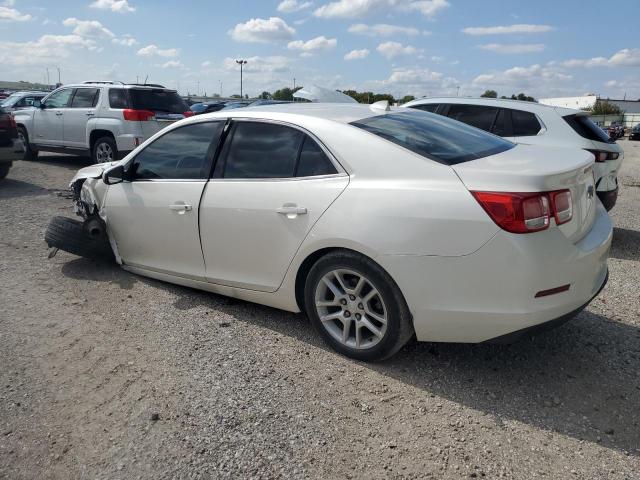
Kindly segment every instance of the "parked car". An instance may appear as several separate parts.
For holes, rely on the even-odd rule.
[[[623,138],[625,133],[623,125],[619,122],[613,122],[609,127],[609,135],[613,140],[617,140],[618,139]]]
[[[229,110],[247,107],[251,102],[249,101],[242,100],[240,101],[235,101],[227,102],[221,110]]]
[[[147,139],[170,124],[193,114],[175,91],[156,84],[127,84],[116,82],[87,82],[80,84],[66,85],[57,89],[42,99],[39,108],[16,112],[15,116],[21,138],[25,146],[24,158],[34,160],[40,151],[50,151],[91,157],[95,163],[112,161],[123,157]]]
[[[640,124],[636,124],[631,130],[629,136],[629,140],[640,140]]]
[[[500,136],[519,144],[544,145],[583,149],[592,153],[596,161],[595,170],[597,195],[607,210],[611,210],[617,201],[618,189],[617,175],[623,160],[623,149],[591,121],[586,112],[570,109],[549,106],[531,102],[484,98],[455,98],[428,98],[411,101],[402,106],[435,113],[446,116]]]
[[[225,107],[225,102],[217,100],[217,101],[204,102],[191,105],[190,110],[196,115],[206,113],[210,113],[215,112],[220,110]]]
[[[340,353],[362,360],[377,360],[391,356],[414,335],[421,341],[458,342],[504,341],[568,320],[595,297],[607,280],[607,258],[612,236],[611,220],[594,194],[593,155],[580,149],[518,145],[447,118],[416,110],[354,104],[294,104],[223,111],[183,120],[158,133],[121,161],[81,168],[71,183],[77,211],[86,223],[58,217],[50,223],[45,240],[52,247],[90,256],[86,246],[103,237],[103,245],[127,271],[295,312],[304,310],[325,340]]]
[[[47,92],[28,91],[14,92],[0,103],[0,107],[2,107],[6,110],[15,111],[30,108],[39,107],[42,98],[47,95]]]
[[[249,104],[248,106],[254,107],[255,106],[276,105],[283,104],[292,103],[291,101],[281,100],[263,99],[259,99]]]
[[[23,147],[19,138],[16,124],[11,112],[3,107],[0,107],[0,180],[4,179],[8,174],[13,162],[22,158]]]

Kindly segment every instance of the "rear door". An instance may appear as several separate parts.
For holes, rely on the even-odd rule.
[[[208,184],[202,198],[200,216],[200,230],[208,282],[270,292],[278,289],[297,250],[314,224],[349,183],[348,177],[320,144],[308,134],[298,129],[283,124],[253,121],[235,121],[215,170],[214,177]]]
[[[64,117],[73,92],[73,88],[63,88],[50,95],[43,104],[43,108],[36,109],[34,112],[33,123],[33,132],[28,132],[32,143],[42,144],[54,146],[63,146],[63,133]]]
[[[75,90],[69,106],[65,113],[64,131],[63,136],[65,146],[77,148],[88,148],[87,125],[90,119],[94,117],[96,113],[95,108],[99,101],[100,89],[92,87],[80,87]]]
[[[139,122],[145,140],[169,125],[179,120],[185,118],[185,112],[190,112],[189,108],[176,91],[159,88],[133,88],[128,90],[130,107],[135,110],[143,110],[153,112],[153,116],[148,120]]]

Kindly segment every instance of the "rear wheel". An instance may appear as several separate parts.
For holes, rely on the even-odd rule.
[[[110,162],[114,161],[118,159],[118,155],[117,146],[114,139],[111,137],[100,137],[94,144],[92,154],[92,159],[94,163],[101,163]]]
[[[66,217],[56,216],[51,221],[45,233],[45,240],[49,247],[57,248],[76,255],[89,258],[113,258],[113,252],[107,239],[106,235],[102,234],[97,236],[92,234],[85,228],[82,222]]]
[[[24,127],[18,127],[18,136],[21,141],[23,145],[24,156],[23,157],[24,160],[36,160],[38,157],[38,151],[32,148],[29,141],[28,133]]]
[[[8,174],[12,165],[12,163],[3,163],[1,164],[0,165],[0,180],[4,179]]]
[[[340,251],[331,253],[323,257],[312,267],[307,278],[305,288],[305,304],[307,313],[313,325],[333,348],[344,355],[360,360],[369,361],[378,361],[393,356],[414,334],[410,313],[402,294],[393,280],[381,267],[371,260],[354,252]]]

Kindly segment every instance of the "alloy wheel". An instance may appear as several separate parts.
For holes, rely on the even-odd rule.
[[[113,161],[114,157],[112,146],[107,143],[99,143],[96,148],[96,158],[98,161],[98,163],[102,163],[109,162]]]
[[[19,130],[18,128],[18,137],[22,144],[22,149],[23,153],[26,153],[27,151],[27,145],[25,136],[20,128]]]

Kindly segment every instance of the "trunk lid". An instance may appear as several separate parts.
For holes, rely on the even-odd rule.
[[[567,189],[571,190],[573,215],[570,221],[557,227],[552,219],[550,228],[559,228],[566,237],[575,243],[584,237],[591,228],[595,219],[597,198],[595,194],[595,182],[593,170],[594,156],[585,150],[566,148],[519,145],[514,148],[498,154],[451,166],[469,191],[503,192],[546,192]]]

